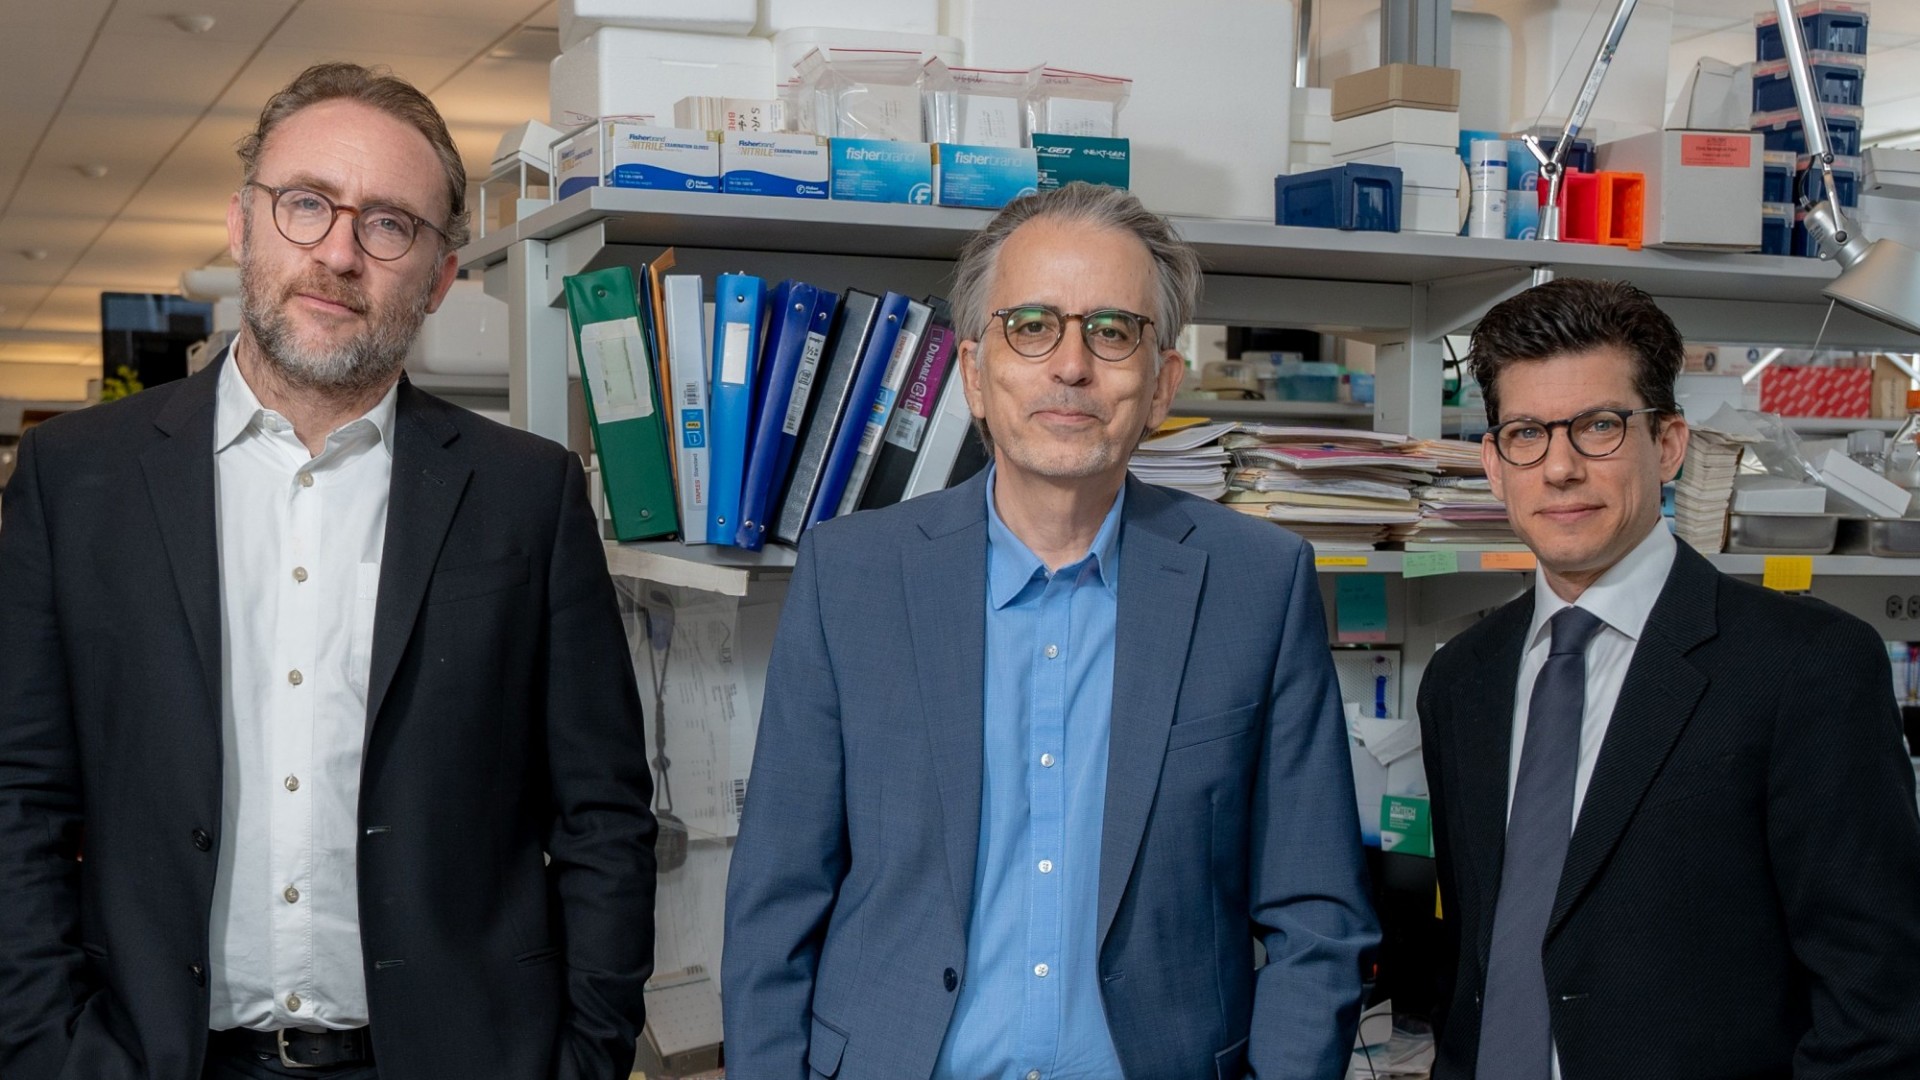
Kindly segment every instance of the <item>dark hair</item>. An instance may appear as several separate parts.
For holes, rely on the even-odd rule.
[[[1493,307],[1472,333],[1468,360],[1472,373],[1482,387],[1489,425],[1500,422],[1497,376],[1515,363],[1536,362],[1605,347],[1617,348],[1632,358],[1632,385],[1646,405],[1668,414],[1679,413],[1673,386],[1685,360],[1682,338],[1674,324],[1645,291],[1625,282],[1578,279],[1558,279],[1527,290]]]
[[[280,123],[306,107],[330,100],[351,100],[379,110],[419,131],[433,148],[441,164],[447,184],[449,216],[444,226],[447,246],[455,249],[467,243],[469,214],[466,205],[466,173],[462,159],[438,110],[422,92],[383,68],[370,68],[353,63],[331,62],[311,66],[268,100],[254,129],[237,144],[246,182],[253,180],[260,155],[269,136]]]

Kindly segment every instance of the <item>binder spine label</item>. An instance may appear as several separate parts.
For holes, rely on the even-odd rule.
[[[603,424],[652,416],[654,412],[650,364],[646,362],[638,318],[629,318],[586,324],[580,328],[579,336],[583,362],[586,368],[597,422]]]
[[[918,451],[923,437],[927,422],[924,416],[910,408],[903,408],[896,411],[888,426],[886,437],[887,442],[911,453]]]
[[[706,446],[705,435],[704,410],[699,408],[683,407],[681,411],[681,424],[683,439],[683,446],[690,449]]]
[[[802,356],[798,368],[782,429],[786,436],[797,436],[803,421],[812,386],[824,348],[826,339],[824,333],[810,332],[806,339]]]
[[[903,380],[905,366],[918,352],[919,335],[902,329],[897,336],[894,348],[882,377],[882,383],[863,431],[858,453],[862,456],[870,456],[875,453],[886,428],[886,421]]]
[[[720,381],[730,385],[743,385],[747,380],[748,357],[751,328],[746,322],[734,322],[726,324]]]

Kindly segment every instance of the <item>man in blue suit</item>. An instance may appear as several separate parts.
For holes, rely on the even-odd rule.
[[[1129,480],[1127,457],[1166,414],[1183,368],[1174,345],[1198,298],[1198,260],[1164,222],[1123,191],[1077,184],[1013,202],[967,245],[957,266],[954,304],[967,402],[993,454],[990,470],[951,490],[817,526],[803,541],[771,661],[749,797],[731,870],[723,978],[729,1074],[745,1079],[827,1077],[850,1080],[1338,1078],[1343,1072],[1361,1000],[1361,957],[1378,939],[1366,893],[1346,740],[1311,551],[1298,537],[1215,504]]]

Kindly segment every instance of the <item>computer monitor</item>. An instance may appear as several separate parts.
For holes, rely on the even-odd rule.
[[[101,298],[103,378],[121,377],[120,368],[127,368],[143,387],[183,378],[187,373],[187,348],[211,335],[213,327],[213,304],[189,300],[176,295],[103,292]]]

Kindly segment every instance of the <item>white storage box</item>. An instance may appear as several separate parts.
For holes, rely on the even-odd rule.
[[[777,78],[783,82],[795,75],[795,65],[813,49],[897,50],[936,56],[950,66],[963,66],[965,50],[960,38],[930,34],[914,34],[871,29],[804,26],[782,30],[772,36],[773,62]]]
[[[1450,193],[1465,188],[1467,175],[1457,151],[1453,149],[1415,144],[1393,144],[1352,154],[1334,156],[1335,164],[1359,163],[1397,167],[1402,171],[1403,186],[1444,189]]]
[[[565,51],[551,63],[550,75],[550,123],[565,131],[604,117],[648,116],[663,124],[671,122],[675,103],[688,95],[771,100],[775,95],[772,43],[760,38],[607,27]]]
[[[1762,220],[1755,208],[1762,200],[1764,185],[1763,145],[1759,133],[1673,129],[1648,133],[1599,145],[1597,152],[1599,170],[1641,173],[1644,178],[1643,236],[1645,245],[1756,250],[1761,246]]]
[[[1395,144],[1412,144],[1448,148],[1457,156],[1460,130],[1458,112],[1402,107],[1394,107],[1333,122],[1332,151],[1338,161],[1388,148]]]
[[[998,69],[1029,68],[1044,63],[1064,69],[1133,79],[1131,94],[1119,118],[1119,134],[1132,142],[1130,186],[1148,207],[1160,213],[1273,222],[1273,179],[1287,168],[1293,86],[1294,5],[1286,0],[1251,5],[1241,0],[1193,0],[1175,7],[1115,4],[1109,0],[972,0],[963,7],[949,4],[948,27],[964,39],[969,65]]]
[[[561,49],[569,49],[605,26],[715,34],[744,35],[752,32],[758,12],[756,0],[702,0],[694,5],[681,0],[560,0],[558,22]]]
[[[854,27],[883,32],[934,36],[940,29],[940,0],[761,0],[758,26],[753,31],[760,36],[770,36],[789,29],[805,27]]]
[[[455,280],[438,310],[425,318],[406,360],[406,370],[421,374],[448,375],[506,375],[508,358],[508,304],[485,294],[480,279]]]
[[[1400,231],[1455,235],[1459,233],[1467,217],[1458,191],[1403,186],[1400,225]]]

